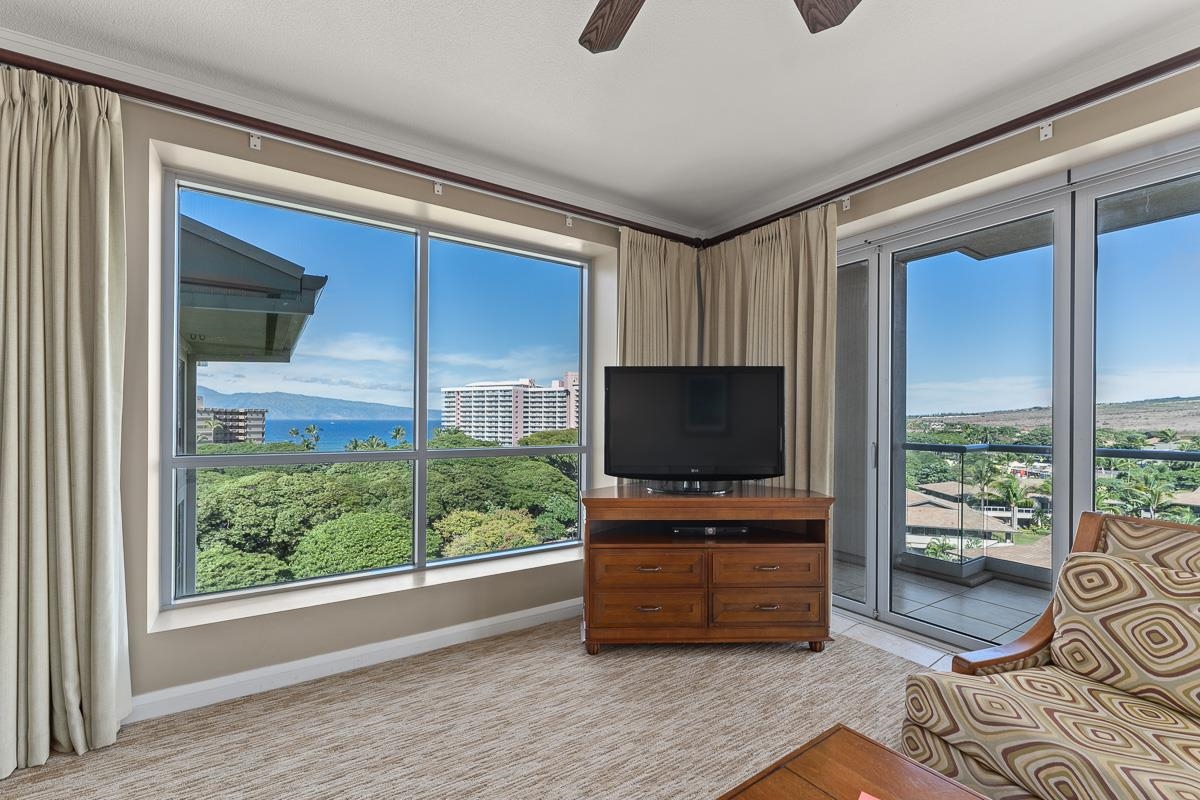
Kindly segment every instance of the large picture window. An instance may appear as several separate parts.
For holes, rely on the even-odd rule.
[[[164,414],[172,420],[164,446],[164,528],[172,533],[167,600],[368,571],[411,569],[571,542],[579,537],[579,489],[583,456],[583,314],[585,265],[407,226],[272,200],[170,176],[172,273],[165,298]]]

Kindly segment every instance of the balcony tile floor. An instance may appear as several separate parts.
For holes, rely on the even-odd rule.
[[[898,571],[893,578],[892,611],[932,624],[991,642],[1007,643],[1017,638],[1029,628],[1049,603],[1050,591],[997,578],[975,587],[968,587],[935,578]],[[860,601],[865,597],[865,567],[835,559],[834,565],[833,588],[836,594]]]

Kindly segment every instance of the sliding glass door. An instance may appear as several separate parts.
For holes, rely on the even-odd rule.
[[[1056,451],[1056,368],[1066,349],[1069,325],[1056,323],[1056,293],[1066,290],[1055,274],[1070,230],[1060,202],[1026,205],[905,239],[884,250],[881,261],[890,297],[890,358],[882,381],[889,386],[883,406],[891,448],[886,480],[887,512],[880,543],[880,615],[939,638],[1007,642],[1021,635],[1047,603],[1056,550],[1064,550],[1065,525],[1057,522],[1055,476],[1064,466]]]
[[[840,254],[833,581],[836,604],[967,648],[1017,639],[1045,608],[1081,512],[1093,510],[1200,524],[1200,154],[1161,155],[1155,164],[1138,164],[1131,154],[1105,164],[1088,165],[1030,188],[1024,199],[980,201],[948,210],[906,230],[876,232]]]
[[[873,247],[869,252],[846,253],[838,270],[836,353],[834,494],[837,499],[831,521],[833,553],[832,587],[837,605],[868,614],[874,607],[874,543],[875,495],[873,483],[876,441],[874,377],[876,297],[875,255]]]

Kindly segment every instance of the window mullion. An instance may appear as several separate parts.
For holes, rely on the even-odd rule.
[[[427,228],[418,230],[418,254],[416,267],[415,352],[415,368],[413,406],[414,410],[414,446],[417,456],[414,472],[413,501],[413,564],[416,569],[425,568],[427,559],[427,504],[426,500],[428,431],[427,385],[428,381],[428,344],[429,236]]]

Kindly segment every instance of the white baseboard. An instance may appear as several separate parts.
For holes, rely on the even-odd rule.
[[[417,654],[576,616],[582,612],[582,597],[455,625],[444,628],[233,674],[145,693],[133,697],[132,714],[123,720],[126,724],[187,710]]]

